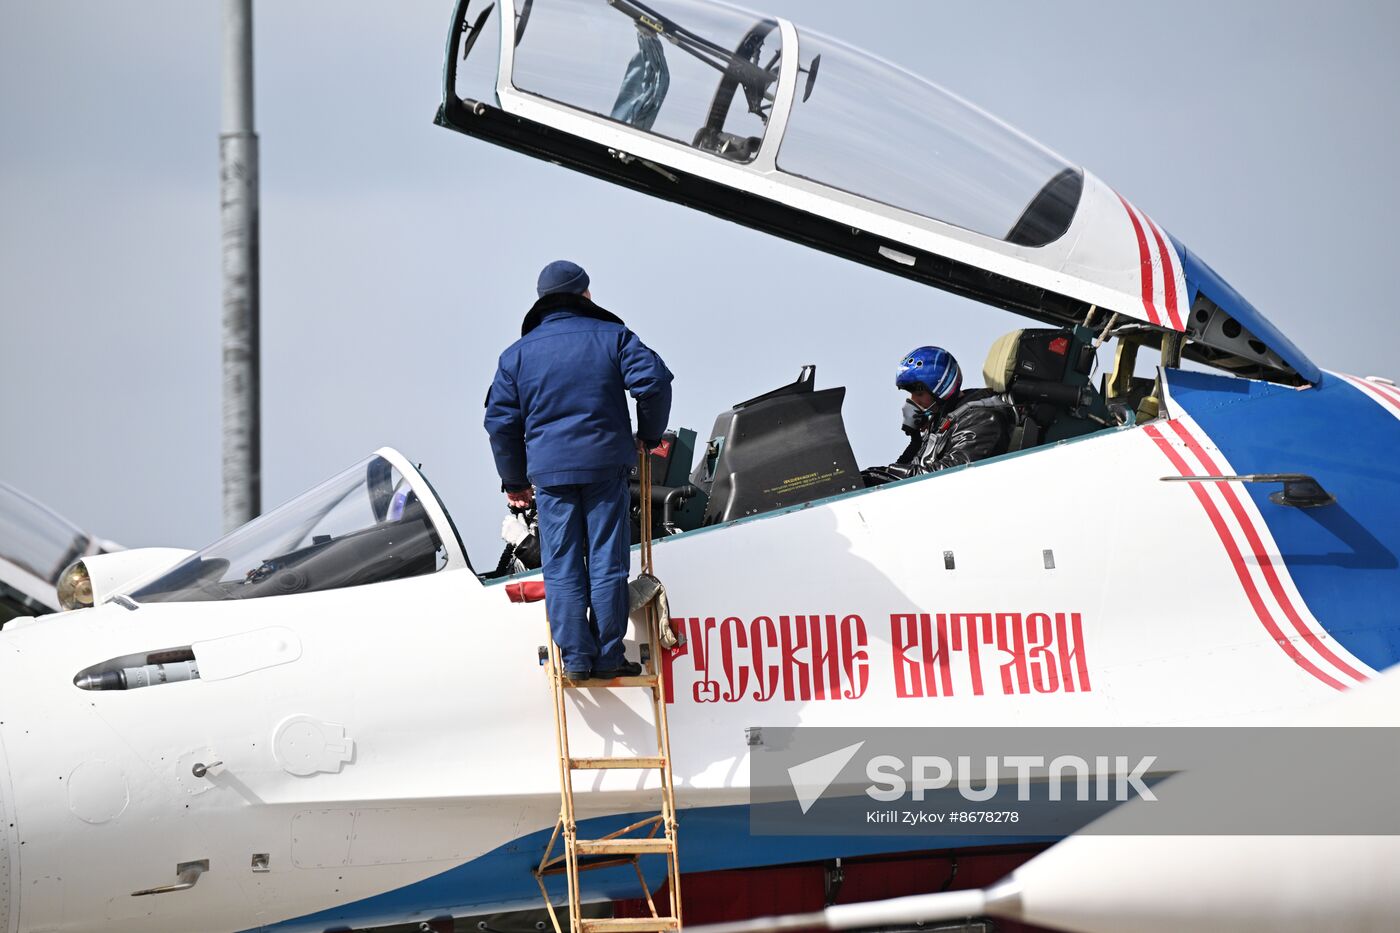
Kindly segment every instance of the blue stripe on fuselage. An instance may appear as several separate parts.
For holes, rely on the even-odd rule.
[[[538,864],[553,830],[545,830],[522,837],[462,865],[398,889],[312,914],[258,928],[265,933],[319,933],[324,930],[354,929],[510,909],[543,908],[543,903],[532,872]],[[1055,841],[1046,837],[968,836],[771,836],[751,834],[749,806],[736,805],[682,810],[681,871],[688,872],[733,869],[869,855]],[[641,895],[636,873],[628,866],[616,869],[598,869],[579,875],[584,902],[635,898]],[[652,814],[633,813],[583,821],[579,826],[580,838],[598,838]],[[646,856],[641,860],[653,890],[666,877],[661,856]],[[555,904],[567,903],[563,876],[554,876],[549,885]]]
[[[1168,373],[1172,401],[1192,416],[1239,474],[1298,472],[1314,476],[1338,501],[1315,510],[1278,505],[1268,498],[1280,486],[1255,484],[1245,486],[1264,518],[1303,600],[1328,634],[1364,663],[1379,671],[1400,661],[1400,438],[1400,422],[1353,385],[1327,374],[1318,386],[1305,390],[1225,376],[1173,370]]]

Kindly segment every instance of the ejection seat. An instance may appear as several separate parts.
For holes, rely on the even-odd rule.
[[[1008,450],[1012,452],[1087,434],[1116,424],[1099,392],[1089,384],[1094,362],[1094,333],[1085,327],[1015,330],[994,341],[982,371],[986,387],[1007,397],[1016,408],[1017,418]]]
[[[846,388],[815,389],[815,365],[803,365],[797,381],[738,404],[717,417],[708,444],[689,481],[706,494],[703,524],[707,526],[785,508],[861,488],[861,474],[849,442],[841,413]]]

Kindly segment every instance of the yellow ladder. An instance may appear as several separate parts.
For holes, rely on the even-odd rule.
[[[643,933],[681,930],[681,905],[677,847],[677,828],[665,692],[665,668],[661,661],[660,621],[655,600],[646,606],[648,653],[645,657],[642,676],[575,681],[565,677],[559,649],[551,637],[548,643],[548,675],[553,695],[561,797],[560,816],[535,875],[556,933],[564,933],[545,884],[545,877],[563,872],[567,879],[570,933]],[[582,688],[646,688],[651,691],[657,751],[655,756],[601,757],[575,757],[570,753],[566,691]],[[595,840],[578,839],[575,814],[573,772],[615,769],[654,770],[660,773],[660,814],[640,820]],[[579,874],[584,871],[629,864],[635,869],[650,912],[650,917],[586,919],[581,917]],[[644,452],[640,456],[641,516],[641,571],[653,574],[651,523],[651,457]],[[639,863],[641,855],[665,855],[670,916],[661,916]],[[563,851],[554,853],[562,838]]]

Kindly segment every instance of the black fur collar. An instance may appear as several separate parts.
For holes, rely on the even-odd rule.
[[[522,323],[521,336],[525,336],[539,325],[547,314],[557,311],[566,310],[580,316],[625,325],[620,318],[580,294],[566,293],[551,293],[539,299],[526,315]]]

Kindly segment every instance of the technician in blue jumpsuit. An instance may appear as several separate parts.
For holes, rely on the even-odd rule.
[[[672,376],[660,357],[639,340],[620,319],[592,302],[588,274],[575,263],[559,260],[541,270],[537,287],[539,299],[523,319],[522,336],[501,355],[487,399],[485,425],[509,505],[520,509],[537,502],[547,611],[568,678],[636,676],[641,668],[625,659],[623,642],[628,618],[627,580],[630,562],[629,473],[640,452],[658,444],[669,420]],[[637,427],[634,439],[627,404],[628,392],[636,400]]]

